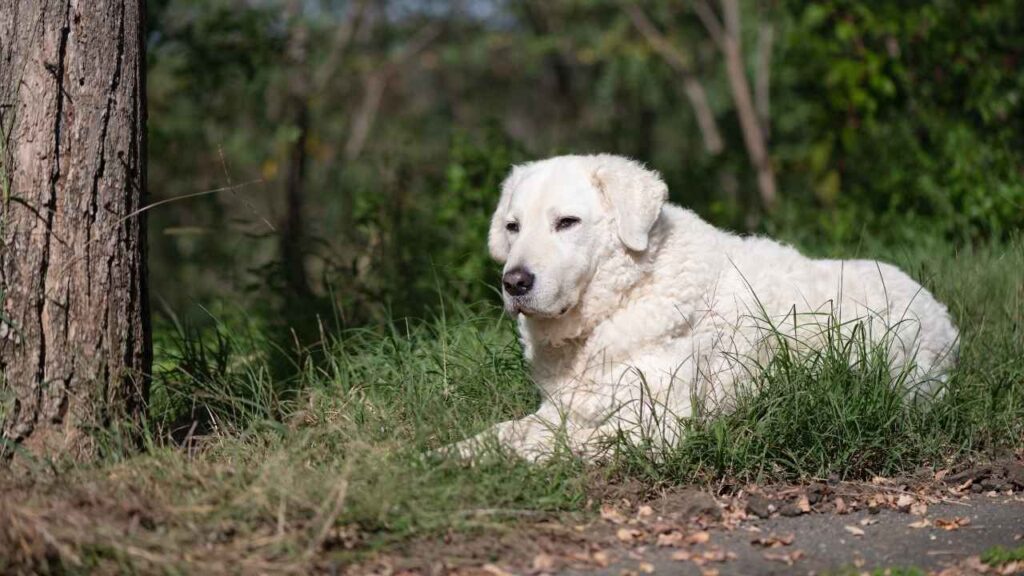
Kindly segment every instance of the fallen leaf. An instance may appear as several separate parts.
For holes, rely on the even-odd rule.
[[[494,564],[485,564],[480,568],[485,572],[494,576],[513,576],[513,573],[507,571]]]
[[[591,559],[590,555],[585,549],[580,551],[572,551],[568,553],[567,558],[577,563],[589,563]]]
[[[912,523],[907,526],[917,529],[922,528],[926,528],[931,526],[931,522],[926,518]]]
[[[785,546],[789,546],[794,540],[795,536],[792,532],[787,534],[779,535],[772,534],[768,536],[757,538],[752,540],[752,544],[768,548],[773,548]]]
[[[616,535],[619,540],[623,542],[631,542],[639,538],[643,535],[643,532],[637,529],[631,528],[621,528],[617,531]]]
[[[798,560],[803,557],[804,553],[800,550],[796,550],[789,553],[777,553],[767,552],[763,553],[763,557],[767,560],[780,562],[784,563],[788,566],[792,566]]]
[[[650,524],[647,529],[652,533],[656,534],[665,533],[678,530],[678,523],[673,523],[661,521]]]
[[[951,489],[954,493],[959,493],[970,488],[974,481],[974,478],[969,478],[964,482],[956,487]]]
[[[860,525],[865,526],[869,526],[877,523],[878,522],[877,518],[870,517],[866,517],[868,518],[865,518],[860,521]]]
[[[849,510],[845,501],[842,497],[837,497],[834,502],[835,512],[840,515],[848,513]]]
[[[981,561],[980,556],[970,556],[964,560],[963,565],[969,569],[974,573],[982,574],[988,571],[988,565]]]
[[[911,496],[907,494],[903,494],[899,496],[896,502],[896,506],[899,511],[904,512],[909,512],[911,506],[915,503],[915,499]]]
[[[945,478],[949,471],[948,469],[943,469],[938,471],[934,474],[934,479],[936,482],[940,482]]]
[[[919,516],[923,516],[927,514],[928,508],[927,504],[923,502],[915,502],[910,508],[910,513]]]
[[[591,560],[600,567],[604,568],[610,564],[611,560],[607,552],[605,551],[595,551],[591,556]]]
[[[1001,575],[1008,576],[1017,574],[1021,574],[1024,570],[1024,561],[1014,561],[1000,567],[998,570]]]
[[[723,562],[727,559],[727,555],[723,550],[719,549],[713,549],[702,552],[701,556],[705,562]]]
[[[700,531],[689,535],[686,539],[687,544],[700,544],[707,543],[710,539],[710,534],[706,531]]]
[[[621,524],[626,522],[626,518],[614,507],[609,505],[601,506],[600,514],[601,518],[615,524]]]
[[[844,527],[846,531],[856,536],[861,536],[865,535],[864,530],[855,526],[848,525]]]
[[[708,563],[718,563],[730,560],[735,559],[736,555],[717,548],[695,553],[685,550],[680,550],[675,552],[671,555],[671,559],[677,561],[689,561],[700,567]]]
[[[737,523],[747,518],[747,515],[745,511],[745,505],[739,505],[735,500],[722,507],[721,512],[723,520],[727,523]]]
[[[686,550],[682,550],[675,552],[671,555],[671,559],[675,561],[688,561],[693,558],[693,554]]]
[[[653,508],[647,505],[643,505],[638,508],[637,515],[639,517],[647,517],[653,515]]]
[[[651,574],[655,572],[655,568],[653,564],[646,562],[641,562],[638,566],[638,572],[646,574]]]
[[[544,553],[542,553],[535,556],[532,563],[532,569],[534,573],[551,572],[554,568],[554,561],[553,557]]]
[[[702,576],[719,576],[719,572],[717,569],[711,568],[702,571]]]
[[[657,542],[657,546],[662,547],[678,547],[684,542],[684,534],[675,530],[670,532],[658,535]]]
[[[970,524],[970,519],[966,517],[955,517],[953,518],[937,518],[934,522],[934,526],[948,531],[954,531]]]

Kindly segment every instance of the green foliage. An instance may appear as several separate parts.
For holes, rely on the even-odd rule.
[[[757,30],[765,22],[777,29],[772,61],[771,151],[781,181],[782,209],[757,221],[752,178],[720,57],[693,11],[651,2],[644,9],[679,49],[704,85],[727,150],[715,158],[704,151],[678,76],[636,30],[617,3],[602,0],[491,6],[491,12],[397,11],[358,36],[321,93],[310,95],[305,217],[314,301],[297,303],[280,279],[275,226],[294,127],[286,104],[291,67],[280,54],[296,24],[310,32],[309,73],[317,76],[348,6],[329,2],[287,21],[281,4],[270,2],[242,9],[231,3],[164,0],[154,8],[151,67],[154,192],[159,198],[259,177],[262,185],[173,207],[155,216],[154,267],[158,294],[180,311],[188,298],[230,300],[242,293],[244,314],[184,319],[159,348],[160,385],[154,387],[154,427],[181,435],[183,425],[244,430],[261,422],[278,428],[311,401],[315,421],[327,413],[342,415],[344,441],[421,451],[527,409],[536,398],[523,375],[509,327],[491,311],[475,318],[463,303],[491,300],[496,268],[486,253],[486,231],[501,181],[512,163],[560,152],[608,151],[636,155],[664,173],[675,201],[697,209],[718,223],[767,231],[820,255],[849,255],[852,246],[906,266],[950,305],[964,329],[963,368],[939,403],[927,412],[900,402],[877,356],[849,371],[847,343],[838,338],[817,358],[783,354],[766,366],[756,389],[731,416],[694,420],[683,448],[661,460],[623,448],[622,471],[668,481],[727,475],[776,478],[892,471],[931,459],[996,448],[1021,437],[1020,297],[1010,287],[1019,277],[1024,201],[1022,7],[1011,0],[965,5],[948,0],[923,4],[891,2],[742,3],[745,53],[751,78],[757,73]],[[366,95],[366,78],[386,64],[424,24],[445,18],[445,32],[389,81],[368,145],[358,160],[346,159],[343,149]],[[951,254],[949,239],[973,246]]]
[[[1001,546],[996,546],[985,551],[981,556],[982,562],[991,566],[999,567],[1012,562],[1020,562],[1024,561],[1024,546],[1009,549]]]
[[[643,8],[701,80],[726,147],[718,156],[706,153],[679,75],[635,28],[619,3],[603,0],[488,5],[477,14],[423,2],[386,14],[374,3],[366,24],[339,60],[331,58],[350,3],[324,2],[287,17],[283,1],[245,5],[225,1],[163,0],[151,2],[149,65],[151,187],[156,200],[257,180],[221,193],[169,204],[152,213],[151,255],[155,292],[175,310],[192,300],[245,299],[274,318],[288,317],[315,332],[315,313],[288,311],[288,285],[280,280],[282,197],[296,135],[293,80],[302,71],[320,87],[306,95],[309,114],[303,213],[308,276],[318,299],[316,312],[339,308],[349,326],[404,315],[420,316],[435,308],[437,287],[471,302],[489,297],[494,268],[482,243],[499,184],[512,163],[563,152],[614,152],[635,156],[665,174],[674,201],[696,209],[718,225],[854,246],[870,236],[894,243],[1007,238],[1024,224],[1024,78],[1021,6],[1012,0],[967,4],[946,0],[928,3],[874,2],[742,3],[745,57],[752,82],[759,73],[761,25],[772,26],[770,150],[777,170],[783,207],[764,219],[720,55],[693,10],[649,1]],[[344,153],[354,125],[365,113],[370,78],[393,60],[425,24],[443,24],[441,35],[388,77],[363,152],[353,160]],[[298,26],[308,33],[308,53],[301,67],[284,54]]]
[[[446,288],[451,287],[455,298],[462,301],[478,301],[493,296],[492,279],[497,276],[497,267],[490,258],[487,248],[487,236],[491,215],[497,200],[500,187],[512,164],[523,160],[525,156],[493,134],[482,144],[474,144],[466,136],[457,136],[453,143],[442,192],[436,203],[426,207],[426,213],[418,214],[418,220],[442,233],[430,253],[438,265],[435,273],[442,278]],[[417,257],[423,253],[418,248]]]
[[[963,239],[1004,236],[1024,224],[1024,138],[1018,128],[1024,120],[1023,15],[1019,2],[1009,1],[965,4],[951,1],[913,4],[894,2],[859,3],[836,0],[827,2],[793,3],[782,57],[777,142],[783,176],[803,179],[820,203],[834,211],[852,213],[853,218],[882,231],[914,217],[924,232]],[[860,230],[846,230],[843,237],[853,239]]]
[[[258,489],[267,504],[240,501],[220,512],[245,523],[275,522],[281,497],[301,508],[327,498],[340,473],[350,482],[342,523],[353,523],[370,532],[382,531],[382,539],[459,524],[462,512],[479,508],[559,509],[581,505],[582,479],[570,461],[539,468],[509,459],[497,459],[468,471],[453,462],[439,464],[424,458],[424,452],[481,430],[492,422],[525,415],[540,399],[528,379],[510,322],[490,307],[453,306],[449,313],[430,322],[388,322],[376,327],[345,330],[325,338],[322,363],[306,362],[291,385],[294,401],[284,402],[268,388],[266,361],[258,342],[223,325],[204,337],[189,331],[166,343],[165,360],[153,388],[158,405],[150,428],[167,432],[180,443],[190,436],[217,439],[203,449],[200,466],[232,461],[241,475],[223,479],[227,484],[200,497],[198,504],[218,501],[221,491]],[[174,452],[157,453],[158,467],[174,465]]]

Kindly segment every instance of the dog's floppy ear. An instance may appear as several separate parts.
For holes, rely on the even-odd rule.
[[[635,251],[643,251],[647,249],[650,231],[658,217],[668,194],[667,186],[657,172],[648,169],[639,163],[622,157],[607,155],[600,155],[595,158],[597,165],[593,172],[593,184],[600,190],[612,208],[617,222],[619,237],[628,249]]]
[[[491,257],[500,263],[504,263],[509,255],[510,243],[505,229],[506,217],[511,201],[511,195],[521,180],[525,170],[523,166],[514,166],[511,172],[501,185],[501,192],[498,204],[492,217],[488,237],[488,246]]]

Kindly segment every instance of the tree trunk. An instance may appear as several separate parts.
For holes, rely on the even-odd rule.
[[[295,102],[295,126],[298,133],[295,141],[290,147],[286,178],[286,212],[281,239],[281,250],[286,282],[294,295],[304,298],[311,294],[305,263],[305,230],[304,221],[305,188],[308,159],[306,151],[308,135],[308,105],[304,102]]]
[[[3,194],[0,223],[0,385],[1,453],[9,458],[16,445],[34,455],[86,459],[98,448],[93,431],[118,423],[137,421],[145,408],[152,357],[147,285],[145,216],[138,214],[146,194],[145,1],[139,0],[0,0],[0,184]]]
[[[307,146],[309,127],[309,96],[310,82],[307,68],[308,32],[302,18],[300,2],[294,1],[289,5],[288,13],[290,24],[292,28],[287,46],[287,61],[291,68],[286,100],[291,122],[297,133],[295,141],[290,145],[285,186],[285,217],[281,238],[281,254],[286,284],[292,295],[303,301],[311,294],[305,262],[305,236],[304,215],[306,176],[308,164]]]
[[[764,207],[770,211],[777,205],[777,192],[774,172],[768,152],[766,133],[759,120],[752,96],[744,65],[741,41],[742,31],[740,23],[740,11],[738,0],[722,0],[725,25],[725,31],[721,41],[721,47],[724,55],[728,79],[749,159],[757,174],[758,187]]]

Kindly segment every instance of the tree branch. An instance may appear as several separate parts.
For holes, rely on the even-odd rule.
[[[344,58],[361,24],[368,0],[358,0],[348,11],[344,19],[336,29],[330,51],[323,65],[317,70],[314,83],[314,94],[320,94],[324,92],[329,81],[336,73]]]
[[[689,56],[665,37],[638,5],[627,1],[623,3],[623,7],[635,27],[645,38],[652,48],[657,53],[678,73],[682,76],[684,91],[695,114],[706,150],[713,155],[720,153],[725,147],[713,113],[708,102],[705,89],[692,71]]]
[[[707,31],[712,40],[720,49],[724,49],[724,40],[725,34],[719,21],[713,10],[705,0],[695,0],[692,4],[695,12]]]
[[[389,76],[381,71],[368,75],[364,83],[364,93],[363,98],[349,131],[349,136],[344,147],[344,157],[346,161],[352,161],[360,155],[368,138],[369,133],[375,121]]]
[[[770,139],[770,88],[772,53],[774,38],[774,26],[768,22],[762,22],[758,28],[757,54],[758,60],[755,72],[755,105],[761,125],[764,131],[766,140]]]
[[[720,0],[726,32],[727,35],[735,39],[737,46],[741,46],[742,32],[740,18],[740,12],[738,0]]]
[[[724,30],[705,0],[695,0],[692,6],[712,38],[719,47],[725,59],[726,72],[749,160],[757,175],[758,189],[764,208],[771,211],[777,203],[777,191],[774,173],[768,153],[766,133],[759,120],[752,96],[744,65],[741,41],[741,16],[737,0],[720,0],[725,24]]]
[[[291,0],[286,7],[286,16],[290,30],[286,46],[286,62],[290,67],[286,92],[286,112],[290,117],[287,121],[298,131],[295,140],[289,147],[285,179],[285,215],[280,237],[280,251],[286,281],[291,292],[302,297],[312,294],[305,267],[305,222],[304,217],[305,189],[308,160],[306,149],[310,122],[309,105],[310,76],[308,63],[309,33],[302,14],[301,0]]]
[[[374,124],[388,83],[393,76],[410,60],[425,49],[440,35],[441,27],[434,22],[425,26],[396,53],[383,68],[368,75],[364,84],[364,96],[353,122],[344,150],[345,161],[355,160],[361,154]]]
[[[674,69],[683,74],[691,74],[690,57],[666,38],[643,11],[639,5],[624,1],[624,9],[635,27],[645,38],[654,50],[666,60]]]

